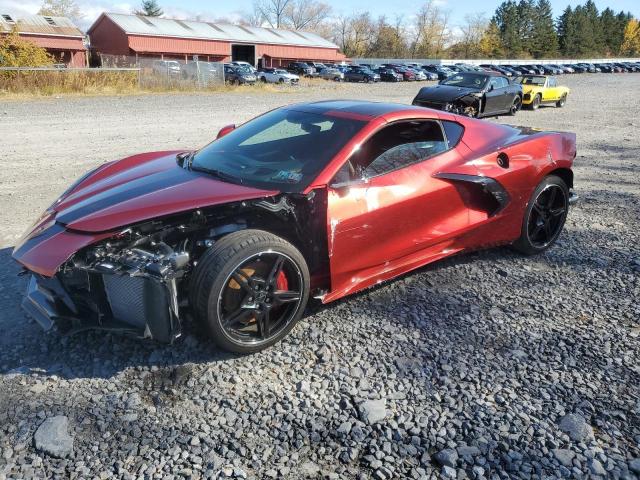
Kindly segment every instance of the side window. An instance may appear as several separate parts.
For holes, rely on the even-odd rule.
[[[499,77],[491,77],[489,86],[494,88],[492,89],[497,89],[501,88],[500,79]]]
[[[400,122],[386,127],[378,132],[363,145],[350,161],[351,167],[351,175],[370,177],[378,176],[410,165],[421,161],[447,150],[447,144],[439,123],[434,121],[411,121],[407,122]]]
[[[509,83],[507,79],[503,77],[499,77],[500,83],[501,84],[501,88],[505,88],[508,87]]]
[[[548,82],[548,86],[551,87],[555,87],[557,86],[557,82],[556,78],[552,77],[550,77]]]
[[[448,121],[441,121],[444,130],[447,142],[447,147],[452,148],[456,146],[459,142],[464,132],[464,127],[456,122]]]

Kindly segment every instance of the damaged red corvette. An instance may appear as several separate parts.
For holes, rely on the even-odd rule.
[[[12,256],[31,274],[23,308],[47,330],[56,325],[62,332],[90,328],[114,329],[165,342],[178,338],[187,311],[210,328],[213,340],[224,349],[242,353],[255,352],[280,340],[295,326],[311,296],[329,302],[458,252],[510,243],[525,255],[544,251],[556,241],[564,225],[570,203],[574,202],[572,164],[576,154],[575,135],[505,126],[420,107],[357,101],[327,101],[283,107],[260,116],[238,127],[224,127],[213,142],[198,151],[147,153],[104,164],[83,176],[54,202],[16,246]]]

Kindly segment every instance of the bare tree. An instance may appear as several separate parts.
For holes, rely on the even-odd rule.
[[[75,21],[82,20],[84,16],[81,11],[80,8],[75,0],[44,0],[38,14],[48,16],[60,16],[67,17]]]
[[[480,48],[480,43],[487,28],[489,23],[483,12],[475,14],[469,14],[465,16],[464,23],[460,27],[460,31],[461,31],[459,44],[461,53],[464,58],[472,58],[478,55]]]
[[[287,24],[292,28],[296,30],[300,30],[307,29],[314,30],[324,22],[326,21],[331,12],[331,7],[324,3],[314,0],[296,0],[290,2],[285,10],[286,20]]]
[[[280,28],[285,25],[286,15],[286,10],[292,2],[292,0],[254,0],[254,15],[262,19],[262,23],[266,23],[273,28]]]
[[[449,25],[449,12],[441,9],[435,0],[427,0],[421,7],[415,17],[413,28],[413,40],[411,43],[411,55],[415,58],[419,56],[426,58],[440,56],[446,47],[450,38]]]

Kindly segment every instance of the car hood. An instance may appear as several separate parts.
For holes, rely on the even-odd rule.
[[[415,100],[447,101],[452,101],[470,94],[480,92],[476,89],[445,85],[437,85],[432,87],[423,87],[419,92]]]
[[[204,207],[274,195],[279,192],[258,189],[220,181],[206,174],[183,169],[176,162],[176,152],[157,152],[133,156],[103,165],[84,178],[58,199],[50,208],[55,214],[56,222],[78,232],[103,232],[151,219]]]

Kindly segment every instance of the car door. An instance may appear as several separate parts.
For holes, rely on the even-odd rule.
[[[507,107],[505,107],[505,97],[508,93],[506,88],[506,82],[502,83],[503,77],[493,76],[489,78],[488,89],[485,95],[485,102],[486,102],[483,114],[487,114],[504,111]]]
[[[470,225],[470,213],[463,199],[463,195],[451,182],[433,177],[436,173],[465,162],[463,156],[445,137],[441,123],[434,120],[409,120],[390,124],[377,131],[355,152],[339,171],[328,189],[328,237],[332,291],[330,296],[337,297],[425,263],[427,259],[441,255],[448,248],[452,248],[452,237]],[[463,128],[456,123],[449,122],[458,127],[453,127],[459,140]]]
[[[558,89],[557,85],[557,81],[555,77],[548,77],[546,80],[545,88],[543,91],[543,100],[547,102],[555,101],[555,100],[559,99]]]

